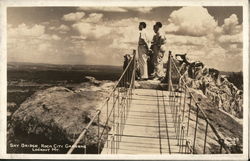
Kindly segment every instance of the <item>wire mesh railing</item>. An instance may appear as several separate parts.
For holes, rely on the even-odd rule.
[[[129,110],[132,98],[132,93],[134,88],[135,76],[135,56],[136,52],[134,49],[133,55],[113,89],[105,100],[101,108],[97,109],[91,120],[83,130],[74,143],[68,151],[67,154],[71,154],[80,142],[83,142],[84,146],[84,150],[83,153],[86,154],[87,152],[87,134],[91,125],[95,123],[97,126],[97,135],[96,139],[97,145],[97,154],[101,153],[102,149],[105,148],[107,153],[112,154],[118,153],[119,146],[119,142],[121,138],[123,131],[125,122],[128,115]],[[103,120],[100,119],[104,117],[104,122]]]
[[[171,112],[172,114],[176,135],[176,139],[178,140],[179,149],[179,153],[196,154],[196,153],[200,154],[211,153],[230,153],[230,152],[224,141],[210,121],[201,107],[198,100],[195,97],[188,86],[183,76],[180,72],[170,51],[169,55],[168,68],[170,69],[168,75],[170,78],[168,82],[168,89],[170,92],[169,99]],[[177,87],[175,88],[172,82],[172,76],[175,72],[175,79],[178,78]]]

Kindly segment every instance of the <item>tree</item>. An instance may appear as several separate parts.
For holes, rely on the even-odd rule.
[[[237,88],[242,90],[243,88],[243,72],[241,71],[239,72],[233,72],[229,74],[228,79],[230,82],[234,84]]]

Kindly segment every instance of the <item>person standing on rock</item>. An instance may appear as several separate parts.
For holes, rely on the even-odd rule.
[[[164,78],[165,73],[164,75],[163,64],[163,59],[165,51],[165,48],[166,38],[164,34],[161,30],[162,26],[162,23],[157,21],[153,28],[155,34],[153,38],[151,48],[153,52],[154,71],[155,72],[151,75],[156,79],[160,79]]]
[[[147,65],[148,53],[148,42],[145,31],[144,30],[146,27],[146,23],[144,22],[140,22],[139,25],[139,32],[140,30],[139,34],[138,49],[138,58],[139,70],[141,75],[141,79],[148,79],[148,69]]]

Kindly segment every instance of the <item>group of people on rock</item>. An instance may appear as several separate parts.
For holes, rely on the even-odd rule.
[[[142,80],[153,79],[157,80],[161,80],[163,79],[165,75],[163,65],[163,59],[165,51],[165,48],[166,38],[164,34],[161,30],[162,28],[162,23],[157,21],[153,27],[153,29],[155,34],[151,43],[148,41],[145,30],[147,26],[145,22],[140,22],[139,25],[139,38],[138,45],[137,66],[137,71],[138,79]]]

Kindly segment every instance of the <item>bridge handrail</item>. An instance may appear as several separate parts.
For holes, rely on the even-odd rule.
[[[83,138],[88,130],[88,129],[90,126],[98,116],[98,119],[101,112],[105,106],[106,103],[111,97],[114,93],[121,82],[121,81],[124,77],[125,74],[128,70],[131,64],[131,63],[135,61],[135,56],[136,52],[137,51],[133,50],[133,56],[130,60],[120,77],[113,88],[110,92],[108,96],[104,101],[104,103],[100,106],[101,107],[97,109],[96,112],[90,121],[80,134],[74,143],[68,151],[67,154],[71,154],[76,147]],[[129,87],[130,89],[131,87],[131,83]]]
[[[118,86],[121,82],[121,80],[122,80],[130,65],[134,60],[135,58],[135,50],[133,51],[133,55],[132,60],[131,58],[128,64],[124,70],[122,74],[119,78],[112,90],[104,101],[104,102],[100,107],[102,108],[98,109],[97,110],[97,111],[101,111],[105,106],[107,100],[108,101],[117,88]]]
[[[71,147],[68,151],[67,154],[71,154],[76,147],[83,138],[85,135],[87,131],[90,126],[100,113],[100,111],[97,111],[94,116],[90,121],[88,124],[83,130],[79,136]]]
[[[230,152],[227,146],[225,145],[224,140],[225,139],[222,139],[218,132],[215,128],[211,123],[209,119],[202,108],[200,106],[198,102],[195,98],[187,84],[180,72],[176,64],[175,63],[174,59],[171,53],[170,54],[170,58],[171,60],[169,61],[173,62],[175,68],[177,72],[180,77],[180,79],[184,84],[185,88],[187,89],[189,94],[190,94],[191,98],[192,99],[199,110],[204,118],[204,119],[210,127],[216,136],[218,140],[216,140],[224,149],[227,153],[231,153]]]

